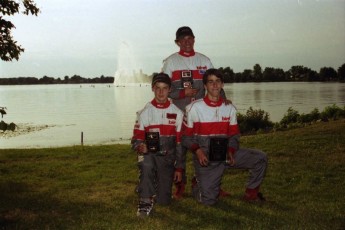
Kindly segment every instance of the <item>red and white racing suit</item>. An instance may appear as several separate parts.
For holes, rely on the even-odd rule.
[[[228,138],[228,151],[232,153],[235,160],[235,164],[231,166],[225,162],[209,162],[208,167],[202,167],[199,162],[197,156],[193,153],[193,162],[195,169],[197,184],[193,189],[193,194],[198,201],[204,204],[209,205],[216,203],[219,193],[222,177],[225,169],[230,168],[234,168],[249,169],[250,174],[247,186],[250,189],[257,189],[263,180],[267,165],[267,159],[266,154],[258,150],[239,148],[239,144],[240,134],[237,122],[236,109],[232,104],[226,105],[221,97],[218,102],[212,102],[207,97],[195,101],[186,107],[185,119],[183,129],[183,145],[189,149],[194,153],[197,149],[201,148],[209,160],[210,138],[217,137]]]
[[[141,111],[137,112],[137,119],[134,127],[132,141],[132,148],[136,150],[140,143],[145,143],[145,132],[158,132],[159,134],[160,152],[149,153],[141,155],[138,155],[139,179],[138,191],[141,198],[147,198],[156,196],[156,202],[162,204],[168,204],[171,202],[173,177],[175,169],[182,171],[185,167],[185,156],[182,151],[181,146],[181,131],[183,115],[182,111],[169,101],[163,104],[159,104],[154,99],[147,104]]]
[[[203,98],[205,95],[205,91],[202,80],[204,74],[207,69],[214,68],[209,58],[201,53],[195,52],[187,53],[180,51],[169,56],[163,61],[163,65],[162,72],[168,74],[172,81],[171,93],[169,95],[170,98],[173,99],[173,103],[179,107],[184,112],[186,105],[193,101],[193,100]],[[192,87],[199,90],[197,94],[193,97],[189,97],[185,96],[185,87]],[[192,85],[186,85],[183,79],[187,79],[188,77],[192,77]]]

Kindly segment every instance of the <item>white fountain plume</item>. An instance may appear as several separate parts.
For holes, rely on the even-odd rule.
[[[136,58],[132,49],[132,46],[128,44],[129,43],[124,41],[120,44],[119,51],[118,62],[117,69],[115,73],[115,78],[114,82],[115,86],[138,86],[140,85],[150,83],[149,78],[147,75],[143,74],[141,69]]]

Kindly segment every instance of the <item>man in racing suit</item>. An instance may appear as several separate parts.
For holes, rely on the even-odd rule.
[[[208,205],[213,205],[218,201],[221,180],[225,169],[248,169],[250,174],[243,199],[247,201],[253,201],[264,200],[263,195],[258,191],[265,175],[267,164],[267,159],[266,154],[258,150],[239,148],[239,142],[240,134],[237,122],[236,111],[235,107],[231,104],[226,105],[220,94],[221,89],[224,84],[222,73],[215,69],[208,69],[203,77],[203,82],[207,91],[206,96],[189,104],[186,108],[183,130],[183,145],[193,152],[193,164],[195,169],[196,179],[193,183],[193,195],[199,202]]]
[[[139,196],[139,200],[137,216],[142,217],[149,216],[155,202],[159,204],[170,204],[172,196],[172,188],[173,180],[177,182],[181,181],[183,171],[185,167],[185,156],[182,156],[181,141],[181,131],[183,115],[182,111],[168,100],[168,96],[171,85],[171,81],[168,75],[161,73],[154,76],[152,82],[152,90],[155,96],[153,100],[146,105],[142,110],[137,113],[137,119],[134,128],[132,142],[132,148],[138,153],[139,183],[137,189]]]
[[[191,28],[184,26],[177,29],[175,43],[179,46],[180,50],[166,58],[163,62],[162,72],[168,74],[171,79],[172,83],[171,91],[169,95],[173,103],[183,111],[185,111],[185,107],[193,101],[205,97],[205,91],[202,80],[202,77],[206,70],[214,67],[208,57],[200,53],[194,51],[195,38]],[[181,199],[185,189],[185,185],[187,181],[185,171],[183,171],[182,181],[178,183],[175,183],[176,189],[174,195],[174,199]],[[225,197],[231,194],[222,190],[220,192],[220,196]],[[225,93],[222,89],[222,97],[226,99]],[[182,151],[186,152],[187,151],[184,147]],[[226,103],[231,103],[230,101]]]

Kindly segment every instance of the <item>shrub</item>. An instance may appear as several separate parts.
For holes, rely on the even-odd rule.
[[[314,109],[311,113],[307,114],[302,114],[297,118],[297,122],[300,123],[311,123],[316,121],[320,119],[320,114],[318,109],[316,108],[314,108]]]
[[[323,111],[321,114],[321,119],[324,120],[332,119],[335,120],[341,118],[345,118],[345,107],[342,109],[334,104],[331,106],[327,106]]]
[[[281,125],[285,127],[289,124],[291,123],[295,123],[297,122],[299,117],[300,117],[300,114],[295,110],[291,108],[293,107],[289,107],[286,114],[285,114],[280,122]]]
[[[246,133],[256,132],[261,129],[261,132],[266,131],[272,129],[273,125],[269,118],[269,114],[263,110],[259,109],[255,110],[251,107],[247,110],[246,115],[238,114],[238,118],[237,116],[239,126],[241,131],[241,133],[245,134]]]

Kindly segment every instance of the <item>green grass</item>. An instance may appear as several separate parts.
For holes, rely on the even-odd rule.
[[[0,149],[0,229],[345,229],[345,119],[308,126],[288,131],[242,137],[242,146],[260,149],[266,152],[269,158],[269,165],[266,177],[261,189],[268,201],[263,204],[252,204],[241,201],[248,172],[240,170],[228,170],[224,176],[222,187],[233,195],[229,198],[220,200],[216,206],[208,207],[199,204],[191,197],[190,184],[188,184],[185,199],[173,203],[169,206],[155,206],[153,216],[143,220],[136,217],[137,194],[134,192],[138,177],[135,152],[130,151],[130,145],[80,146],[61,148],[33,149]],[[193,172],[189,155],[187,172],[190,179]]]

